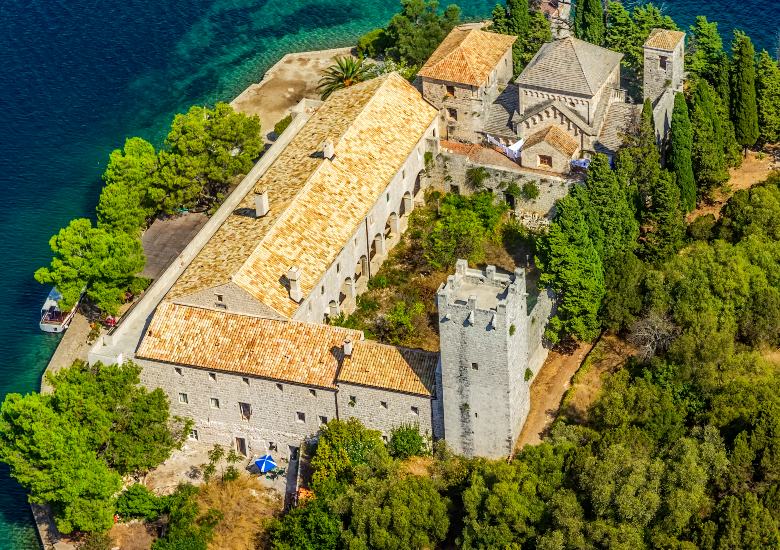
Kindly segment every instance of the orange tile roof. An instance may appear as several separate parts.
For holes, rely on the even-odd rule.
[[[397,347],[370,341],[358,341],[353,343],[353,351],[351,356],[346,357],[338,373],[338,382],[350,383],[401,392],[430,396],[434,394],[435,372],[438,361],[438,353]]]
[[[137,358],[233,373],[251,375],[269,379],[335,389],[338,380],[377,388],[429,396],[433,394],[434,376],[439,354],[430,352],[400,348],[364,340],[361,331],[319,324],[265,318],[244,314],[201,308],[164,301],[158,307],[136,353]],[[345,339],[352,339],[354,352],[348,358],[342,353]]]
[[[325,325],[262,318],[246,315],[163,302],[158,308],[136,354],[140,358],[221,371],[253,375],[259,377],[335,389],[334,382],[345,338],[355,341],[363,337],[362,332]]]
[[[496,67],[507,50],[511,48],[517,37],[488,32],[473,28],[455,28],[447,36],[426,62],[418,73],[419,76],[449,82],[465,84],[479,87],[486,83],[490,74]]]
[[[652,30],[644,45],[646,47],[667,51],[673,51],[679,43],[685,36],[684,32],[657,28]]]
[[[549,127],[533,134],[527,138],[523,145],[524,149],[537,144],[543,141],[548,143],[560,151],[572,157],[579,147],[579,144],[576,139],[556,126]]]
[[[257,219],[251,214],[254,208],[254,197],[251,191],[200,252],[169,292],[167,299],[176,299],[232,281],[263,303],[284,316],[292,317],[299,305],[290,298],[284,277],[291,266],[300,268],[300,287],[307,297],[400,168],[439,113],[407,81],[394,72],[334,93],[307,122],[255,185],[256,190],[267,189],[271,208],[267,216]],[[329,161],[315,154],[327,138],[334,143],[335,156]]]

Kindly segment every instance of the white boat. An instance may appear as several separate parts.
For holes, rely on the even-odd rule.
[[[42,331],[52,333],[60,333],[65,331],[68,327],[77,310],[79,299],[69,312],[62,312],[59,307],[62,296],[56,287],[50,291],[42,308],[39,326]]]

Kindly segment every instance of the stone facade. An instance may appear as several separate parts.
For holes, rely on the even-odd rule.
[[[421,433],[432,437],[441,438],[444,434],[434,428],[432,402],[430,397],[392,392],[385,390],[343,383],[339,385],[339,390],[337,394],[339,417],[344,419],[355,418],[365,425],[380,431],[385,438],[389,438],[393,428],[403,425],[414,424],[418,425]]]
[[[440,369],[445,438],[455,452],[469,456],[503,457],[512,453],[514,444],[526,419],[530,405],[529,389],[535,375],[529,359],[534,358],[537,372],[540,365],[538,358],[544,356],[541,339],[532,341],[531,337],[539,333],[531,327],[540,320],[544,312],[549,313],[546,299],[536,300],[539,318],[529,315],[524,270],[518,268],[513,275],[498,274],[493,266],[488,266],[485,272],[468,269],[465,260],[459,260],[454,275],[439,289],[437,296],[440,324],[441,352]]]
[[[674,98],[676,93],[682,93],[685,79],[684,59],[685,55],[685,44],[684,35],[670,36],[677,33],[662,33],[658,35],[666,40],[662,40],[652,35],[644,45],[644,53],[643,90],[645,99],[650,99],[653,104],[653,115],[658,145],[662,146],[667,140],[671,127],[671,119],[674,106]]]

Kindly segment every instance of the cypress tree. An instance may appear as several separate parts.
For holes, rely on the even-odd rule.
[[[752,42],[748,36],[741,31],[735,30],[732,45],[733,58],[731,76],[732,89],[731,98],[731,116],[734,126],[736,140],[743,148],[746,157],[748,148],[754,145],[759,137],[758,114],[756,99],[755,52]]]
[[[551,319],[545,334],[552,342],[557,342],[569,335],[584,340],[591,340],[597,336],[600,328],[598,315],[600,304],[605,292],[603,266],[599,255],[589,235],[589,229],[582,212],[580,202],[574,196],[566,196],[556,204],[557,213],[548,233],[539,243],[539,254],[536,260],[541,269],[540,284],[553,289],[559,297],[559,303],[556,315]]]
[[[667,259],[681,248],[685,232],[685,223],[680,205],[680,196],[678,187],[674,180],[674,175],[664,169],[659,178],[656,187],[653,192],[652,203],[649,219],[652,225],[645,237],[643,249],[644,256],[649,260],[658,262]]]
[[[594,44],[600,45],[604,42],[606,30],[602,0],[577,0],[575,15],[575,33],[578,38]]]
[[[763,50],[759,57],[757,72],[757,100],[760,134],[759,138],[764,143],[774,143],[780,141],[780,67],[767,51]]]
[[[638,190],[641,211],[645,210],[649,202],[649,197],[657,181],[660,171],[660,153],[657,146],[655,125],[654,124],[652,103],[648,98],[643,105],[635,161],[635,179]]]
[[[687,104],[683,95],[679,93],[675,95],[674,107],[672,115],[669,157],[668,159],[670,168],[675,173],[680,195],[681,206],[686,213],[692,211],[696,205],[696,189],[691,158],[693,141],[693,134]]]
[[[692,161],[699,197],[710,198],[713,190],[727,181],[728,177],[723,149],[722,136],[717,135],[720,128],[714,102],[715,94],[713,88],[706,80],[699,78],[696,83],[693,95],[693,106],[691,114],[691,122],[693,133]]]
[[[528,31],[530,17],[529,4],[528,0],[507,0],[507,27],[510,34],[521,36]]]
[[[639,228],[626,191],[622,187],[617,174],[611,169],[608,158],[602,154],[595,154],[591,161],[585,183],[587,192],[588,208],[584,209],[588,223],[591,228],[591,237],[605,265],[616,257],[634,249],[639,232]]]

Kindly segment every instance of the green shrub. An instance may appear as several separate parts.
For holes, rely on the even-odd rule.
[[[155,521],[164,510],[165,506],[164,499],[155,495],[145,486],[141,484],[134,484],[129,487],[119,496],[116,506],[116,510],[120,517],[125,518],[141,518],[150,521]]]
[[[288,126],[289,126],[292,121],[292,116],[293,115],[289,114],[277,122],[274,127],[274,132],[277,136],[281,135]]]
[[[473,167],[466,170],[466,185],[473,191],[478,191],[484,189],[485,183],[489,177],[489,173],[485,167]]]
[[[427,439],[420,433],[419,425],[415,424],[405,424],[394,428],[391,432],[391,436],[388,445],[388,451],[393,458],[404,459],[414,456],[424,456],[430,454],[428,443]]]
[[[526,370],[524,375],[524,379],[527,383],[533,376],[533,372],[530,368],[526,368]]]
[[[370,57],[374,58],[384,53],[389,44],[389,39],[385,30],[381,28],[377,28],[364,34],[358,39],[357,46],[357,52],[360,57]]]
[[[369,280],[367,285],[369,290],[380,289],[384,289],[389,285],[387,276],[383,274],[375,276]]]
[[[90,533],[77,545],[78,550],[110,550],[115,546],[114,542],[108,533],[100,532]]]
[[[532,181],[527,181],[522,187],[522,196],[527,200],[534,200],[539,196],[540,192],[538,185]]]
[[[717,223],[714,214],[707,214],[707,215],[696,217],[688,226],[688,235],[692,240],[708,241],[712,238],[714,229]]]

